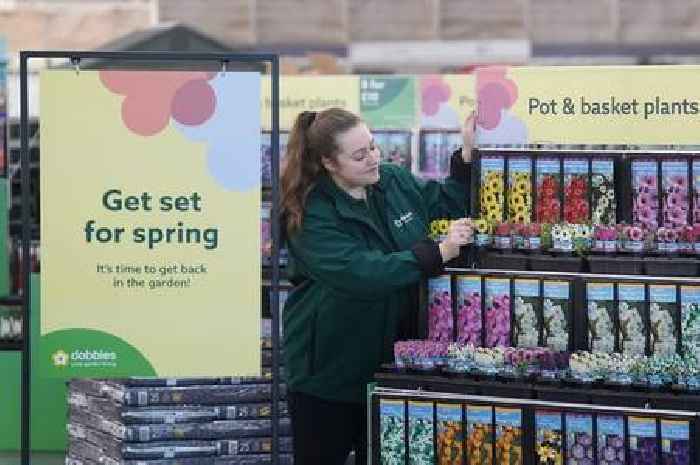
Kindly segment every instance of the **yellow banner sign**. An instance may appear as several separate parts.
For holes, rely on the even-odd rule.
[[[42,241],[40,362],[43,374],[54,377],[259,375],[260,366],[260,138],[259,111],[260,76],[255,73],[144,72],[136,71],[44,71],[41,75],[41,233]]]

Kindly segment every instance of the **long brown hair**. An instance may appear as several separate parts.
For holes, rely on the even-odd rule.
[[[281,217],[285,221],[288,235],[300,229],[303,219],[306,198],[314,186],[320,174],[324,173],[325,169],[322,163],[324,157],[333,159],[338,155],[339,149],[337,139],[338,135],[353,128],[362,122],[357,115],[340,108],[330,108],[319,112],[313,112],[305,111],[299,114],[290,133],[281,178]]]

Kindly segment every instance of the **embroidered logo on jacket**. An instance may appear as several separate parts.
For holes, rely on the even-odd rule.
[[[400,218],[394,220],[394,224],[397,228],[401,228],[405,225],[412,221],[414,218],[414,213],[412,212],[408,212],[401,215]]]

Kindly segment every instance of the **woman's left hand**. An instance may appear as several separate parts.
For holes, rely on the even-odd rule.
[[[462,150],[462,158],[465,163],[470,163],[471,161],[472,149],[474,144],[476,124],[476,117],[473,110],[469,117],[467,117],[462,128],[463,145]]]

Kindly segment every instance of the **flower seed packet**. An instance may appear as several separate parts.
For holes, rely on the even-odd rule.
[[[485,347],[506,347],[511,346],[510,334],[511,328],[511,310],[510,279],[505,279],[487,278],[485,285],[486,302],[485,309]]]
[[[630,465],[653,465],[657,464],[658,450],[656,428],[656,419],[643,417],[628,417],[629,446],[628,444],[629,451]]]
[[[443,178],[448,174],[444,169],[446,163],[442,160],[443,156],[443,137],[441,132],[422,132],[419,157],[419,176],[424,179],[433,179],[435,180]],[[448,170],[449,168],[449,160],[448,162]]]
[[[261,241],[260,239],[262,261],[263,265],[269,265],[272,252],[272,236],[271,213],[272,205],[268,202],[262,202],[260,211],[261,213],[260,223],[261,231]]]
[[[509,158],[508,177],[508,217],[509,221],[522,224],[529,223],[532,216],[532,183],[531,162],[530,158],[524,157],[513,157]]]
[[[436,341],[453,341],[453,319],[452,306],[451,283],[450,275],[444,275],[428,280],[428,339]]]
[[[621,352],[626,355],[639,356],[645,355],[646,351],[646,337],[647,329],[645,311],[645,288],[643,284],[618,284],[618,319],[619,323],[618,336]]]
[[[504,220],[504,175],[505,165],[504,158],[500,157],[487,157],[480,158],[480,176],[481,180],[480,195],[480,217],[491,222],[499,222]]]
[[[661,443],[662,463],[676,465],[691,465],[690,450],[690,429],[688,421],[680,421],[661,419]]]
[[[535,450],[537,458],[537,463],[541,465],[563,465],[562,434],[562,427],[561,412],[546,410],[537,410],[535,413],[535,419],[536,439]]]
[[[659,205],[658,164],[655,160],[641,159],[634,159],[631,164],[633,203],[633,208],[632,212],[633,224],[642,226],[648,229],[655,229],[659,226],[658,219]]]
[[[437,465],[464,465],[465,448],[465,443],[466,439],[465,430],[462,420],[462,406],[459,404],[436,404],[437,426]]]
[[[262,132],[260,141],[261,157],[261,182],[263,186],[271,186],[272,172],[272,153],[271,132]]]
[[[380,150],[381,162],[398,165],[410,170],[412,161],[411,156],[411,132],[403,131],[398,132],[394,131],[373,130],[372,133],[375,144]]]
[[[522,465],[524,461],[522,449],[522,413],[521,409],[507,408],[501,408],[497,407],[495,411],[496,435],[496,465]]]
[[[597,424],[597,433],[598,441],[597,445],[598,451],[598,465],[625,465],[625,447],[624,424],[624,418],[620,416],[604,415],[598,415],[596,420]]]
[[[526,279],[515,279],[514,284],[513,339],[515,347],[539,347],[541,307],[540,302],[540,284],[538,280]]]
[[[593,463],[594,459],[593,434],[593,419],[592,414],[566,413],[567,451],[567,465],[588,465]]]
[[[538,158],[536,162],[536,218],[538,223],[554,224],[559,223],[561,216],[561,190],[560,182],[561,178],[560,163],[559,159],[553,158]]]
[[[688,170],[688,160],[665,160],[661,162],[662,182],[662,212],[664,224],[677,228],[688,224],[689,212],[689,204],[688,191],[689,187]]]
[[[588,340],[588,348],[591,352],[606,353],[611,353],[615,351],[615,338],[614,301],[614,285],[611,283],[600,283],[590,282],[586,284],[587,300]]]
[[[612,225],[616,224],[616,206],[614,176],[614,161],[611,159],[596,159],[592,159],[591,166],[592,177],[591,175],[592,219],[593,224],[597,224]]]
[[[406,456],[405,439],[405,420],[404,401],[400,400],[396,400],[380,399],[380,461],[381,465],[404,465]]]
[[[261,183],[263,187],[270,187],[272,184],[272,145],[271,138],[272,134],[268,131],[264,131],[261,135]],[[279,132],[279,154],[280,166],[285,155],[289,132]]]
[[[457,324],[457,341],[461,343],[473,345],[479,347],[483,345],[482,336],[482,314],[481,277],[475,276],[460,276],[456,278]]]
[[[692,173],[693,185],[692,183],[693,191],[692,193],[693,197],[693,202],[692,223],[700,223],[700,159],[694,159],[692,163]]]
[[[468,461],[469,465],[492,465],[493,453],[493,408],[489,406],[477,406],[467,405],[467,432],[468,436],[467,443],[467,447]]]
[[[650,304],[649,309],[651,344],[651,353],[658,356],[670,356],[676,353],[679,340],[678,329],[678,320],[680,317],[677,302],[677,294],[675,285],[649,285]]]
[[[427,402],[409,401],[408,407],[409,413],[409,465],[418,465],[433,464],[435,459],[434,454],[434,427],[433,406],[433,402]]]
[[[584,159],[564,159],[564,206],[563,213],[565,222],[573,224],[582,224],[589,221],[589,191],[588,168],[588,160]]]
[[[681,286],[681,302],[682,306],[681,311],[681,349],[683,355],[696,354],[700,354],[700,286]]]
[[[543,333],[544,345],[555,351],[563,352],[568,350],[569,345],[570,297],[570,283],[567,281],[549,281],[545,280],[543,284]]]

